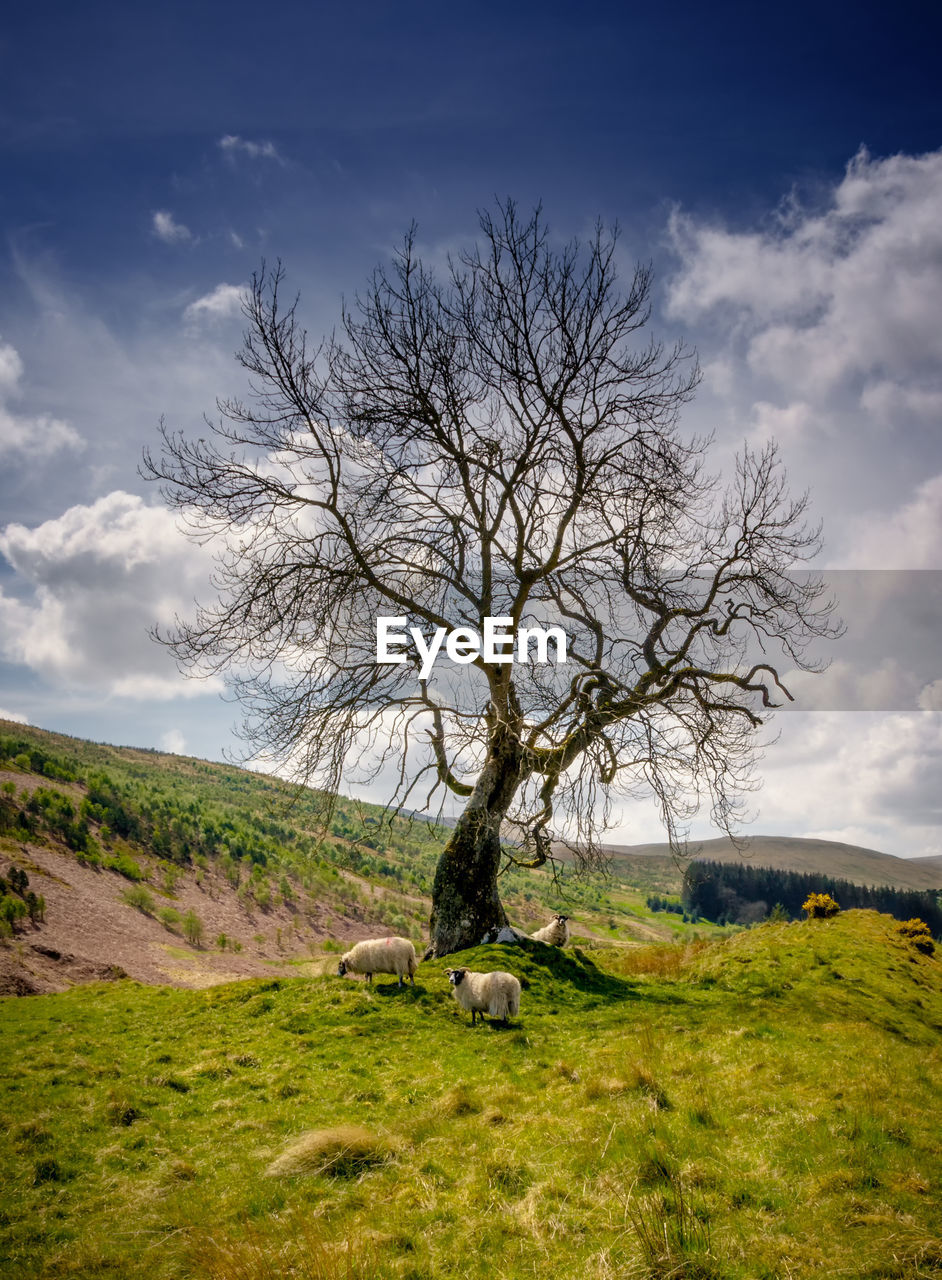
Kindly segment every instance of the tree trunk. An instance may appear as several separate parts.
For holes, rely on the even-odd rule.
[[[507,917],[500,901],[497,879],[501,856],[500,827],[521,780],[521,754],[519,744],[508,733],[491,742],[488,757],[465,809],[439,860],[433,887],[430,925],[431,939],[428,955],[440,957],[479,944],[487,931],[507,925]]]

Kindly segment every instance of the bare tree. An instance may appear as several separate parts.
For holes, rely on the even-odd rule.
[[[599,226],[589,243],[553,247],[539,209],[527,221],[510,201],[481,217],[480,243],[449,261],[443,284],[417,256],[414,227],[389,269],[377,268],[364,295],[343,313],[341,332],[313,346],[283,288],[283,269],[258,274],[245,305],[248,328],[240,358],[252,381],[249,399],[222,401],[209,438],[193,440],[164,430],[164,453],[144,463],[197,539],[218,539],[217,597],[169,639],[180,660],[199,671],[225,671],[246,708],[249,740],[311,781],[336,789],[356,750],[378,767],[398,764],[395,803],[428,806],[439,786],[465,800],[438,865],[433,891],[432,948],[439,956],[471,944],[506,919],[497,890],[502,860],[541,866],[560,832],[589,857],[612,794],[653,787],[673,841],[706,795],[716,822],[728,830],[748,781],[755,731],[785,691],[770,652],[805,670],[807,641],[833,631],[819,581],[797,567],[817,550],[818,530],[805,525],[806,498],[790,499],[774,448],[743,453],[726,488],[703,471],[709,441],[681,437],[677,418],[699,379],[691,353],[638,337],[649,317],[650,271],[638,266],[626,290],[616,280],[616,234]],[[484,629],[486,618],[505,618],[507,635],[527,626],[561,624],[567,640],[566,662],[497,661],[465,644],[466,666],[439,662],[430,675],[414,648],[398,664],[376,660],[379,616],[399,618],[399,630]]]

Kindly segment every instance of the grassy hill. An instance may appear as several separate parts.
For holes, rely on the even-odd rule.
[[[744,861],[756,866],[799,872],[817,872],[863,885],[884,885],[921,890],[942,888],[942,857],[907,859],[840,842],[802,838],[756,835],[746,837],[735,843],[726,837],[690,842],[690,853],[694,858],[723,862]],[[649,862],[663,871],[675,863],[667,843],[651,843],[642,845],[606,847],[616,873],[623,876],[636,875]]]
[[[91,742],[0,721],[0,877],[14,867],[29,876],[29,892],[43,896],[43,917],[17,922],[14,939],[0,937],[0,992],[25,993],[62,990],[74,983],[128,974],[137,980],[195,987],[251,976],[320,971],[336,963],[331,953],[366,935],[402,933],[424,948],[434,867],[448,831],[418,817],[389,820],[381,808],[340,798],[325,820],[324,797],[242,769],[179,756]],[[533,872],[508,872],[502,893],[513,922],[529,930],[561,909],[573,915],[576,935],[586,941],[622,946],[693,934],[679,917],[654,914],[645,905],[646,892],[679,887],[676,867],[667,874],[641,875],[634,881]]]
[[[917,858],[912,860],[914,864],[921,868],[931,869],[941,883],[942,881],[942,855],[930,855]]]
[[[525,982],[520,1017],[508,1030],[488,1023],[474,1029],[452,999],[441,961],[420,966],[414,989],[326,977],[242,981],[199,991],[117,982],[0,1003],[4,1031],[0,1046],[0,1273],[28,1280],[122,1276],[174,1280],[377,1280],[510,1280],[568,1274],[587,1280],[936,1277],[942,1275],[942,1153],[938,1141],[938,1101],[942,1087],[942,965],[907,942],[892,919],[850,911],[829,921],[763,926],[697,945],[562,953],[540,946],[479,948],[460,957],[474,968],[509,968]]]
[[[0,993],[35,993],[124,974],[141,981],[200,987],[251,976],[324,972],[335,964],[333,953],[361,937],[383,933],[406,934],[424,948],[435,864],[448,831],[418,816],[389,819],[379,807],[339,798],[326,819],[323,795],[231,766],[151,751],[92,743],[8,722],[0,722],[0,877],[14,868],[30,878],[29,892],[43,897],[44,912],[15,922],[13,939],[0,907]],[[612,875],[580,877],[564,864],[556,878],[550,870],[508,872],[503,879],[502,895],[513,923],[530,930],[561,909],[571,916],[575,939],[587,945],[634,946],[658,940],[689,940],[716,935],[718,928],[647,908],[649,895],[677,895],[683,867],[660,845],[613,848]],[[933,867],[829,842],[756,837],[747,842],[750,861],[797,870],[811,867],[865,882],[934,885],[940,878]],[[739,858],[728,842],[710,841],[700,846],[705,856]]]

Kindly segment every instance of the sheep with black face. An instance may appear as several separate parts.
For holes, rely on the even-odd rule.
[[[521,985],[518,979],[511,974],[501,971],[482,973],[463,968],[446,970],[455,998],[461,1007],[472,1014],[472,1027],[475,1023],[476,1015],[486,1012],[493,1018],[505,1022],[519,1013]]]
[[[570,937],[570,932],[567,915],[558,914],[551,923],[530,935],[533,939],[552,946],[564,947],[568,944]]]

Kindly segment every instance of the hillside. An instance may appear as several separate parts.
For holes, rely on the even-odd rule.
[[[0,993],[26,994],[63,990],[75,983],[129,976],[139,981],[198,987],[254,976],[323,972],[336,966],[336,953],[365,935],[405,934],[424,950],[435,864],[448,831],[416,815],[390,820],[381,808],[338,798],[328,815],[323,796],[250,771],[164,753],[94,743],[0,721],[0,878],[16,869],[45,908],[25,915],[25,900],[0,896],[0,906],[21,911],[11,926],[0,913]],[[711,936],[718,928],[682,919],[677,901],[683,868],[659,844],[614,849],[611,876],[511,870],[503,878],[502,896],[513,923],[529,931],[560,909],[570,915],[574,938],[586,945],[619,947]],[[761,838],[750,840],[750,861],[787,867],[822,866],[836,875],[891,884],[936,883],[934,869],[869,851],[823,842]],[[703,855],[738,857],[723,841],[703,843]],[[652,895],[673,895],[676,912],[651,909]]]
[[[691,842],[690,853],[695,858],[722,862],[745,861],[757,866],[800,872],[815,872],[865,885],[883,885],[924,890],[942,888],[942,858],[920,858],[911,860],[840,842],[812,839],[757,835],[746,837],[736,845],[727,837]],[[630,846],[605,846],[614,868],[620,874],[628,874],[649,861],[663,868],[673,865],[670,846],[664,842]]]
[[[14,921],[14,937],[0,938],[0,992],[23,994],[63,990],[73,983],[127,975],[139,981],[199,987],[251,976],[320,971],[336,964],[336,952],[365,935],[403,933],[424,948],[434,868],[447,831],[417,817],[389,820],[379,807],[338,799],[327,817],[322,796],[243,769],[157,752],[94,743],[0,721],[0,877],[14,868],[28,877],[28,892],[44,899],[43,915]],[[645,891],[672,887],[672,877],[642,877],[634,884],[593,877],[555,882],[547,872],[510,872],[504,878],[504,900],[515,923],[531,929],[561,909],[573,915],[575,936],[616,946],[685,935],[680,919],[659,917],[644,906]]]
[[[931,855],[917,858],[912,860],[914,864],[922,868],[930,869],[942,880],[942,855]]]
[[[116,982],[1,1003],[0,1060],[0,1273],[28,1280],[121,1276],[133,1280],[522,1280],[565,1274],[588,1280],[875,1280],[942,1277],[942,1157],[936,1111],[942,1086],[942,965],[915,949],[893,921],[871,912],[847,912],[830,921],[761,926],[718,941],[587,954],[543,948],[478,948],[459,957],[475,969],[508,968],[525,983],[520,1014],[510,1028],[470,1022],[452,999],[442,961],[420,966],[415,988],[326,977],[243,981],[199,992]]]

